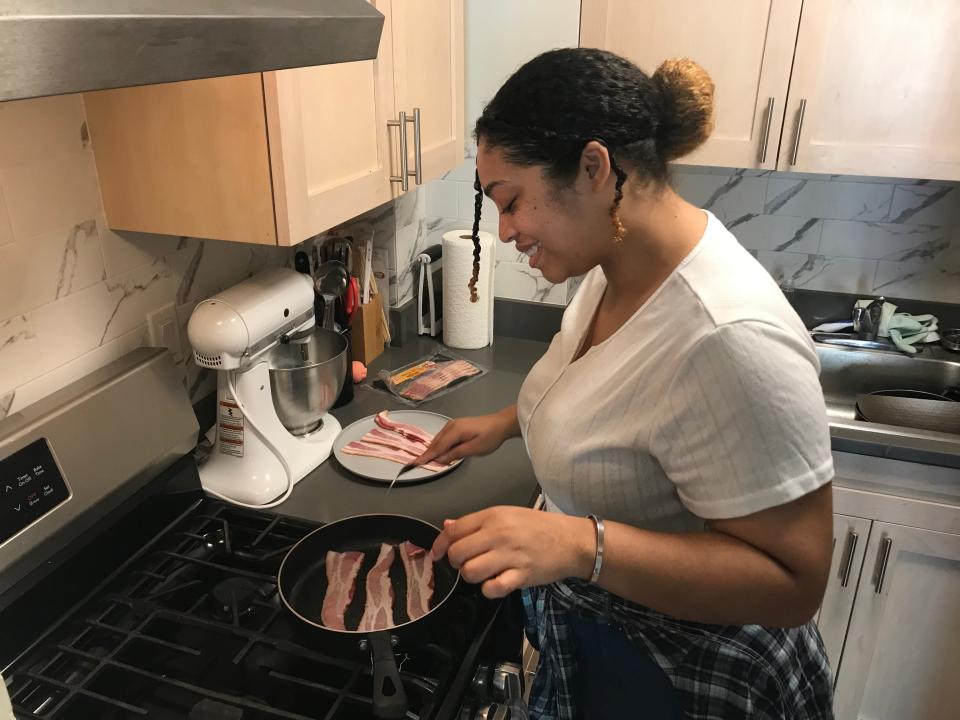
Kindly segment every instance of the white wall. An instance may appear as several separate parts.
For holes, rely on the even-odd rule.
[[[505,80],[526,61],[545,51],[560,47],[575,47],[579,44],[580,0],[465,0],[465,7],[465,107],[466,138],[471,138],[473,126],[483,107],[493,96]]]
[[[448,229],[470,227],[472,223],[474,196],[473,190],[475,145],[472,136],[474,125],[483,108],[507,78],[524,63],[542,52],[560,47],[576,47],[579,42],[580,0],[465,0],[465,132],[467,161],[441,179],[428,183],[425,188],[425,214],[417,233],[397,234],[397,257],[413,260],[425,248],[440,242],[443,235]],[[559,304],[566,304],[569,290],[567,282],[555,285],[547,281],[510,247],[498,245],[494,288],[496,296]],[[493,202],[484,199],[482,229],[497,234],[497,212]],[[412,297],[412,283],[401,281],[405,275],[413,276],[401,266],[396,303],[401,305]]]

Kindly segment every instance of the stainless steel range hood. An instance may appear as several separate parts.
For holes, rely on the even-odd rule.
[[[91,90],[371,59],[376,57],[384,17],[365,0],[0,0],[0,101]]]

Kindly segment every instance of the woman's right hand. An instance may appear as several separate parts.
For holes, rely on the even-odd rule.
[[[454,419],[448,422],[436,436],[428,448],[417,460],[418,464],[424,464],[435,460],[440,463],[446,464],[465,457],[487,455],[500,447],[504,441],[515,435],[519,435],[519,427],[516,414],[516,406],[511,406],[499,412],[487,415]]]

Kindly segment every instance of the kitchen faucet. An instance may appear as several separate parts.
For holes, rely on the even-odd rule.
[[[875,340],[878,334],[885,298],[882,296],[875,299],[866,306],[856,305],[853,309],[853,329],[859,339],[866,340]]]

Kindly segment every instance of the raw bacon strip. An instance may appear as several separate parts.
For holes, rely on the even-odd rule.
[[[425,452],[428,446],[423,443],[410,440],[399,434],[391,431],[387,431],[375,428],[362,437],[360,441],[365,443],[372,444],[381,445],[413,454],[417,456]]]
[[[321,622],[328,628],[338,630],[345,630],[344,617],[345,611],[354,597],[356,578],[361,566],[364,557],[362,552],[342,552],[328,551],[325,560],[328,587],[324,598],[321,614]]]
[[[392,628],[395,624],[393,617],[393,605],[394,595],[389,571],[395,555],[395,546],[381,543],[379,556],[367,576],[366,583],[366,603],[363,615],[357,629],[359,631],[367,632]]]
[[[382,459],[406,465],[412,461],[418,456],[407,452],[379,445],[372,444],[361,441],[353,441],[343,447],[341,451],[347,454]],[[448,467],[434,462],[419,466],[434,472],[445,469]]]
[[[462,378],[478,374],[480,370],[467,361],[459,360],[440,364],[427,375],[409,384],[400,394],[404,397],[414,400],[422,400],[439,390]]]
[[[399,546],[400,556],[405,569],[407,589],[407,613],[411,621],[417,619],[430,612],[430,601],[433,594],[434,584],[433,561],[429,554],[425,549],[407,541]]]
[[[374,417],[377,425],[386,430],[390,430],[398,433],[411,440],[422,442],[428,445],[432,442],[434,436],[422,429],[413,425],[395,422],[389,419],[387,411],[383,411]]]

